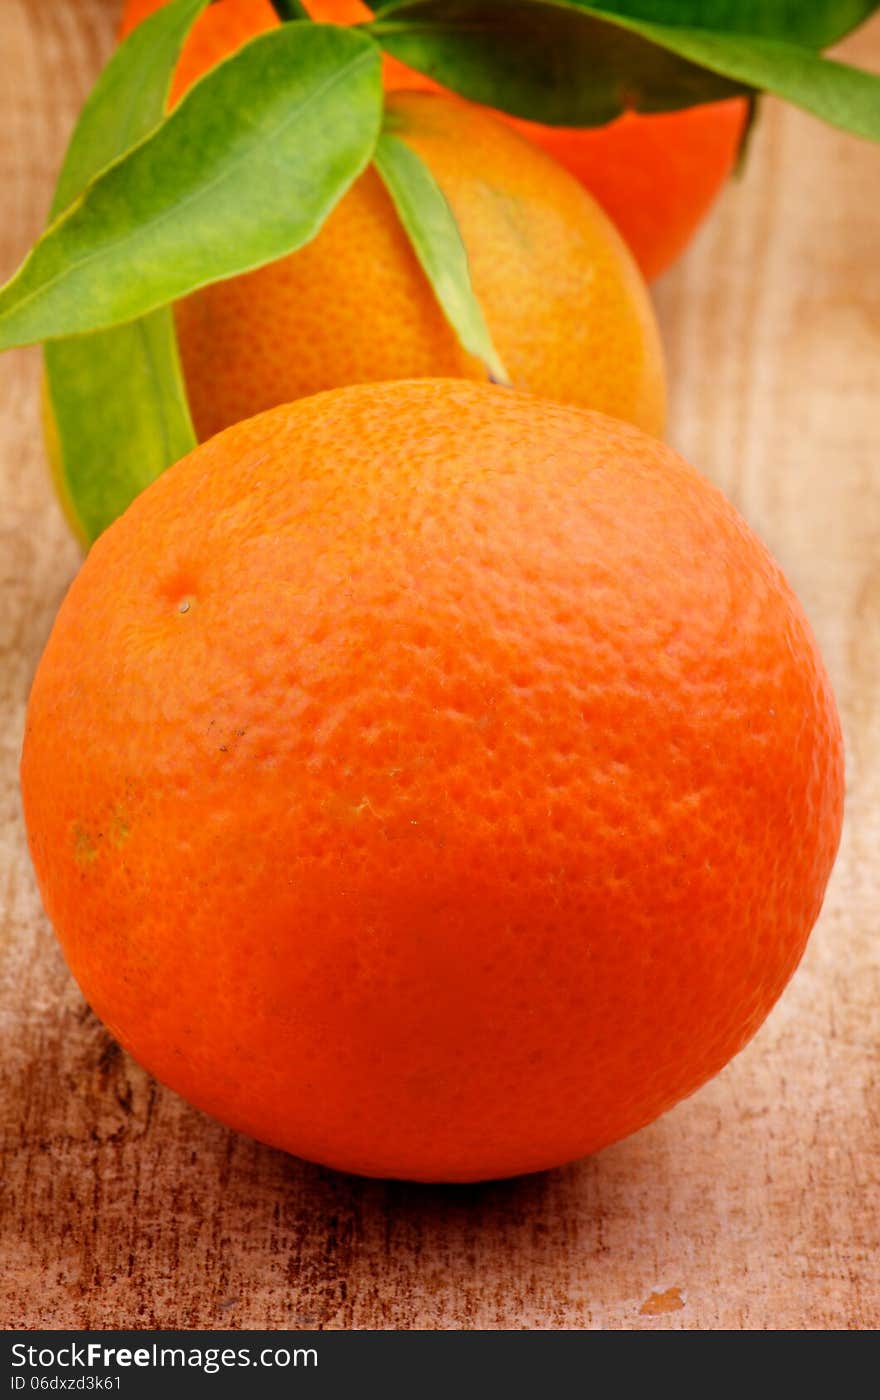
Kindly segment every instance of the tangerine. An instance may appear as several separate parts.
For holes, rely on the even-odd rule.
[[[667,113],[647,114],[628,112],[604,127],[584,129],[558,128],[506,118],[580,180],[617,226],[632,251],[645,277],[652,280],[665,270],[686,247],[733,169],[748,118],[748,104],[744,98],[733,98]],[[255,34],[279,22],[269,0],[221,0],[201,16],[185,50],[175,79],[174,96],[179,96],[207,62],[213,65]],[[309,0],[308,9],[317,21],[353,24],[369,20],[372,12],[358,0]],[[386,55],[384,62],[386,86],[437,90],[437,84]],[[162,0],[128,0],[122,32],[126,33],[159,5]]]
[[[552,398],[599,409],[660,435],[665,418],[665,381],[661,343],[647,291],[622,241],[604,214],[568,174],[515,133],[476,108],[435,94],[395,92],[386,99],[399,136],[427,162],[453,209],[467,249],[471,278],[499,353],[514,384]],[[485,365],[462,349],[421,268],[378,173],[370,167],[335,208],[314,240],[292,255],[246,275],[207,286],[176,304],[176,324],[191,410],[199,439],[278,403],[347,384],[425,376],[486,379]]]
[[[665,381],[662,348],[650,300],[632,258],[610,221],[570,175],[543,153],[483,110],[437,93],[395,91],[386,98],[396,133],[427,163],[454,211],[467,251],[471,279],[501,359],[515,386],[628,419],[656,435],[662,432],[665,415]],[[208,286],[180,301],[175,309],[182,364],[193,418],[199,439],[279,403],[347,384],[425,376],[487,377],[483,363],[464,351],[440,307],[377,171],[371,167],[353,184],[312,241],[292,255],[250,273]],[[221,3],[204,12],[181,62],[181,82],[188,83],[211,65],[240,31],[245,14]],[[261,10],[247,11],[249,28],[259,25]]]
[[[32,857],[46,909],[85,996],[116,1037],[150,1072],[223,1122],[306,1158],[362,1174],[459,1181],[536,1171],[592,1152],[646,1124],[720,1070],[757,1030],[795,969],[820,908],[840,835],[843,788],[841,735],[830,685],[807,621],[776,563],[726,499],[668,448],[619,421],[487,385],[425,380],[342,389],[278,408],[220,433],[158,478],[96,542],[61,608],[29,697],[21,781]]]

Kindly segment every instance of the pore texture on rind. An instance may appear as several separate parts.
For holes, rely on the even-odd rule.
[[[65,600],[33,683],[21,772],[31,851],[46,908],[85,996],[118,1038],[148,1069],[204,1110],[264,1140],[320,1162],[368,1174],[460,1180],[537,1170],[585,1154],[642,1126],[716,1073],[758,1028],[794,970],[818,912],[839,837],[843,786],[840,732],[830,686],[805,617],[775,562],[725,498],[667,448],[620,422],[486,386],[426,380],[342,390],[278,409],[225,431],[168,471],[97,541]]]

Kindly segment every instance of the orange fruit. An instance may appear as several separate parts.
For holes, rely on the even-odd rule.
[[[533,146],[479,110],[434,94],[397,92],[387,99],[406,141],[428,164],[455,212],[468,253],[471,276],[497,349],[515,386],[625,418],[659,435],[664,423],[665,387],[661,345],[649,300],[636,268],[611,224],[575,181]],[[316,238],[297,253],[250,274],[204,288],[177,305],[176,318],[185,377],[195,425],[200,439],[274,404],[346,384],[424,376],[486,379],[485,366],[462,349],[419,265],[379,175],[370,168],[335,209]]]
[[[645,278],[654,279],[683,252],[734,166],[746,125],[748,105],[745,99],[737,98],[650,116],[629,112],[603,127],[583,129],[553,127],[506,117],[507,121],[564,166],[584,185],[617,226],[633,253]],[[309,12],[320,21],[353,24],[369,20],[371,11],[358,0],[309,0]],[[388,88],[417,86],[437,90],[436,83],[389,57],[385,58],[385,80]],[[240,22],[247,20],[240,0],[223,0],[226,5],[240,8]],[[262,28],[271,20],[261,9],[259,21]]]
[[[617,415],[659,435],[664,423],[665,387],[661,345],[648,295],[628,251],[606,216],[565,171],[503,124],[477,108],[436,94],[397,92],[387,98],[401,137],[427,162],[456,215],[467,250],[472,281],[499,353],[515,386]],[[175,308],[181,356],[195,426],[200,439],[276,404],[345,384],[425,376],[486,379],[485,366],[463,350],[421,268],[378,173],[370,167],[332,212],[317,238],[296,253],[250,274],[205,287]],[[216,58],[216,43],[229,41],[222,3],[202,16],[217,21],[187,58],[187,76]]]
[[[27,715],[21,777],[31,851],[45,906],[85,996],[121,1043],[157,1077],[224,1122],[291,1152],[356,1173],[464,1181],[536,1170],[587,1154],[643,1126],[717,1072],[760,1026],[797,964],[820,907],[840,834],[843,782],[840,732],[831,689],[807,621],[776,563],[723,496],[668,448],[619,421],[486,385],[425,380],[340,390],[278,408],[214,437],[164,474],[98,539],[64,601],[35,678]]]
[[[524,122],[513,123],[582,182],[614,222],[633,253],[644,276],[651,281],[668,268],[686,248],[733,169],[745,130],[748,108],[745,99],[736,98],[649,116],[628,112],[604,127],[582,130],[546,127]]]
[[[577,177],[617,225],[646,277],[652,280],[668,267],[686,247],[733,168],[749,113],[745,99],[737,98],[667,113],[646,115],[629,112],[604,127],[588,129],[557,128],[506,118]],[[200,17],[175,80],[176,96],[202,71],[204,61],[217,62],[258,31],[273,26],[278,20],[268,0],[221,0]],[[352,24],[370,19],[370,10],[358,0],[309,0],[309,11],[319,21]],[[437,89],[436,83],[389,57],[385,58],[386,85]],[[124,33],[157,7],[162,0],[128,0],[125,12]]]

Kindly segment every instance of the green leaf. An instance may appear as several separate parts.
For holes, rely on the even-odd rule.
[[[822,49],[836,42],[880,9],[880,0],[598,0],[592,7],[595,11],[663,24],[718,32],[743,33],[789,40],[816,49]],[[401,0],[374,0],[372,7],[377,14],[396,8]]]
[[[753,139],[760,115],[761,107],[761,98],[759,94],[755,93],[748,98],[748,108],[745,123],[741,132],[733,170],[734,177],[739,179],[744,173],[747,165]]]
[[[658,112],[723,99],[746,91],[744,86],[696,66],[630,32],[606,17],[595,18],[569,5],[538,0],[397,0],[369,28],[386,50],[396,58],[471,100],[538,122],[572,127],[604,125],[630,107],[643,112]]]
[[[105,172],[52,224],[13,279],[0,292],[0,348],[125,323],[208,283],[259,267],[299,248],[316,234],[327,215],[371,158],[380,126],[382,102],[380,53],[374,41],[357,30],[309,23],[288,23],[260,35],[205,76],[151,135]]]
[[[161,309],[142,319],[116,329],[49,343],[45,349],[45,419],[49,452],[58,491],[73,529],[85,544],[91,542],[153,478],[196,444],[181,374],[171,309]],[[96,174],[143,138],[163,119],[173,71],[186,35],[208,0],[177,0],[150,17],[114,52],[80,114],[59,175],[51,212],[53,218],[73,200]]]
[[[196,445],[181,373],[172,313],[163,309],[126,326],[74,339],[59,340],[46,346],[47,438],[56,483],[68,519],[82,542],[91,543],[154,478]]]
[[[386,131],[379,138],[373,159],[446,318],[466,351],[483,361],[491,378],[498,383],[509,384],[509,378],[494,345],[472,286],[466,252],[455,217],[441,189],[423,160],[398,136]]]
[[[369,29],[394,56],[471,98],[533,120],[571,126],[601,124],[629,109],[646,112],[672,109],[760,88],[781,96],[833,124],[870,139],[880,139],[880,77],[818,56],[810,47],[783,39],[737,32],[717,32],[639,18],[578,0],[393,0]],[[829,5],[823,5],[823,26],[803,23],[803,32],[833,32],[853,19],[857,9],[851,6],[831,24]],[[724,7],[692,2],[675,8],[675,13],[720,11]],[[648,10],[648,0],[633,0],[626,10]],[[672,2],[662,7],[658,1],[649,8],[673,14]],[[782,22],[778,0],[771,8],[777,22]],[[728,17],[739,8],[730,0]]]
[[[590,7],[597,11],[668,25],[718,32],[758,35],[791,41],[815,49],[822,49],[837,41],[860,24],[880,7],[876,0],[599,0]]]
[[[174,0],[143,21],[114,52],[82,108],[59,174],[49,217],[54,220],[84,189],[96,175],[138,143],[163,121],[173,72],[186,36],[199,13],[207,7],[211,0]]]
[[[659,26],[626,19],[625,23],[643,36],[675,51],[707,69],[782,97],[830,124],[867,139],[880,140],[880,76],[823,57],[807,49],[780,40]]]

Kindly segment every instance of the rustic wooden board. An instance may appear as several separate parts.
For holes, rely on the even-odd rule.
[[[782,560],[811,615],[835,682],[848,742],[848,809],[844,843],[821,920],[795,982],[754,1043],[713,1084],[637,1137],[568,1169],[505,1184],[443,1189],[353,1180],[301,1163],[223,1130],[156,1085],[117,1049],[83,1005],[39,908],[21,826],[15,773],[26,691],[56,607],[79,560],[47,485],[38,421],[38,355],[31,351],[0,359],[0,616],[2,732],[0,782],[2,1238],[0,1323],[10,1326],[650,1328],[869,1328],[880,1324],[880,1116],[876,1082],[880,1016],[880,494],[877,445],[880,398],[880,161],[877,150],[770,103],[755,139],[747,177],[729,190],[685,260],[657,289],[674,387],[672,438],[734,498]],[[4,117],[0,135],[0,275],[7,275],[40,227],[67,130],[113,36],[117,0],[0,0]],[[843,49],[854,61],[880,68],[880,26],[876,22]]]

